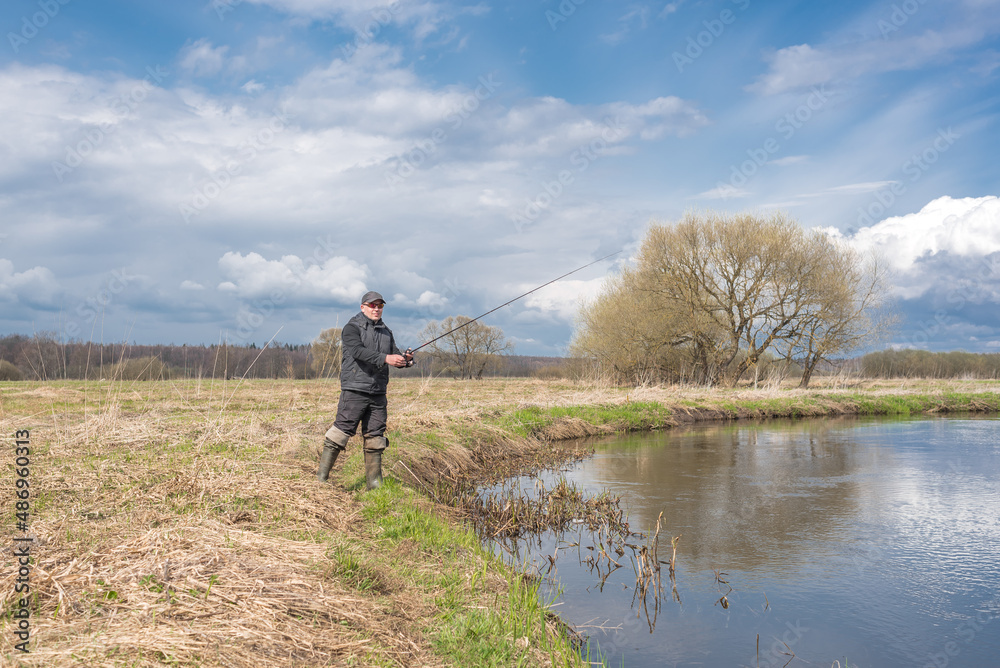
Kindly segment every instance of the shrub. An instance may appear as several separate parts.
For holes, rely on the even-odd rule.
[[[131,359],[113,364],[110,369],[105,371],[104,377],[116,380],[157,380],[169,377],[167,370],[162,362],[158,357],[149,356]]]
[[[562,379],[566,377],[566,371],[562,365],[546,365],[534,371],[531,375],[536,378],[549,380]]]
[[[0,381],[19,381],[23,380],[23,374],[15,365],[5,360],[0,360]]]

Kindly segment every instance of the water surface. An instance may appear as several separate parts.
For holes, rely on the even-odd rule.
[[[675,593],[663,569],[664,592],[658,606],[648,597],[645,608],[634,600],[635,575],[627,560],[600,587],[594,570],[580,562],[592,554],[586,534],[545,535],[522,543],[522,549],[544,574],[549,566],[543,555],[557,554],[555,569],[549,570],[542,591],[563,618],[590,636],[612,666],[801,666],[915,667],[1000,666],[1000,420],[995,418],[841,419],[717,425],[624,438],[598,445],[596,455],[559,474],[545,474],[548,483],[561,474],[588,492],[610,491],[623,497],[633,530],[651,532],[662,511],[660,558],[669,557],[669,536],[679,536]]]

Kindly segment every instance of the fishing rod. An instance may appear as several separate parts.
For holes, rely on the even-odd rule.
[[[575,269],[530,290],[454,328],[414,348],[407,349],[406,353],[411,355],[418,350],[496,311],[538,290],[592,265],[623,252],[619,250]]]

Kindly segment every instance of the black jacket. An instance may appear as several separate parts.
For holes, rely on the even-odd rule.
[[[342,352],[341,389],[357,391],[372,394],[386,394],[389,377],[389,367],[384,360],[387,354],[402,354],[394,342],[392,331],[381,320],[373,321],[359,311],[342,329]]]

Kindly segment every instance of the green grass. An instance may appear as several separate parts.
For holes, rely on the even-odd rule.
[[[382,547],[376,557],[388,570],[407,580],[408,585],[431,595],[438,610],[434,624],[424,630],[436,652],[449,664],[467,666],[531,666],[537,663],[539,651],[545,652],[559,666],[581,666],[581,657],[565,636],[552,637],[546,628],[547,610],[539,596],[537,583],[529,582],[482,548],[476,535],[470,528],[444,520],[412,490],[387,477],[381,489],[357,493],[362,505],[362,517],[367,521]],[[415,570],[406,555],[414,549],[422,552],[440,563],[440,568],[430,572]],[[344,561],[357,573],[365,573],[365,562],[355,554]],[[345,553],[334,551],[339,560]]]
[[[624,431],[655,428],[667,425],[672,414],[670,409],[657,402],[631,402],[623,404],[610,405],[557,406],[548,408],[530,406],[512,411],[508,414],[493,418],[494,423],[509,430],[516,436],[528,436],[563,419],[577,419],[596,425],[609,425]]]

